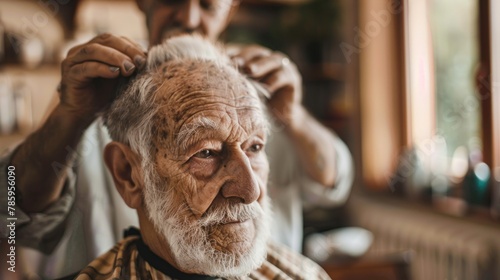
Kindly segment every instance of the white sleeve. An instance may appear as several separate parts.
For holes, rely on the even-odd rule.
[[[7,180],[7,168],[9,165],[15,149],[8,149],[0,159],[0,203],[2,207],[0,207],[0,219],[2,225],[0,229],[0,237],[5,238],[9,237],[10,231],[3,223],[7,223],[9,218],[16,218],[15,222],[16,234],[16,243],[33,248],[47,254],[51,253],[57,245],[65,231],[66,219],[74,202],[75,196],[75,177],[73,171],[69,169],[62,193],[59,199],[40,212],[27,214],[18,207],[21,197],[16,194],[16,201],[15,211],[11,214],[7,208],[7,189],[8,185]],[[14,166],[17,171],[23,166]]]
[[[354,178],[354,168],[351,154],[347,146],[341,139],[336,136],[335,140],[332,144],[334,145],[336,156],[336,180],[333,188],[328,188],[312,179],[305,173],[305,170],[301,169],[301,183],[304,201],[304,207],[307,208],[315,206],[332,207],[342,205],[348,199]]]

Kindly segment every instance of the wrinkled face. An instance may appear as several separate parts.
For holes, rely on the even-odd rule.
[[[215,41],[226,26],[229,18],[230,12],[233,7],[233,0],[141,0],[146,3],[144,6],[149,32],[150,46],[155,45],[170,37],[186,33],[191,33],[195,32],[205,36]]]
[[[186,63],[169,63],[160,66],[166,80],[159,90],[156,99],[162,106],[156,117],[153,134],[156,154],[154,160],[155,172],[159,179],[156,184],[157,193],[146,192],[145,199],[150,218],[169,243],[179,266],[187,270],[198,269],[205,274],[211,272],[218,275],[240,265],[246,266],[240,270],[235,270],[234,274],[246,273],[260,264],[265,254],[265,245],[268,234],[268,212],[266,198],[266,187],[268,172],[268,162],[264,151],[267,123],[256,93],[249,88],[243,78],[233,70],[206,62]],[[200,262],[206,262],[204,267]]]

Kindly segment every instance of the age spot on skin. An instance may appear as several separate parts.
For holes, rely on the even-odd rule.
[[[166,79],[170,79],[176,76],[176,75],[178,71],[177,67],[174,67],[164,66],[162,70],[163,70],[163,75]]]
[[[188,68],[188,71],[192,71],[196,69],[196,66],[194,62],[191,62]]]
[[[162,130],[162,136],[161,134],[162,139],[166,139],[168,136],[168,132],[166,130]]]
[[[182,113],[182,112],[177,111],[174,115],[173,117],[174,121],[174,122],[178,123],[181,119],[183,114]]]
[[[173,78],[176,74],[177,70],[174,68],[168,69],[168,66],[164,66],[162,69],[163,75],[164,78],[168,80],[169,79]]]

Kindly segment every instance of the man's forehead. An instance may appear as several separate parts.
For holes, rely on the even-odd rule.
[[[200,99],[207,99],[207,101],[212,101],[225,102],[229,104],[233,103],[235,104],[247,101],[257,97],[256,91],[241,74],[229,66],[210,61],[204,61],[186,60],[178,62],[168,62],[163,64],[159,67],[161,84],[158,94],[162,97],[169,96],[169,100],[176,104],[171,104],[175,107],[177,105],[182,106],[184,102],[188,104]]]
[[[252,126],[257,127],[258,119],[264,118],[259,99],[255,90],[239,73],[227,66],[205,61],[185,61],[165,63],[159,67],[162,83],[157,94],[157,102],[161,103],[158,120],[162,120],[159,125],[166,126],[174,134],[178,133],[183,126],[185,130],[192,130],[193,127],[208,128],[214,123],[213,127],[221,125],[222,118],[231,119],[238,119],[248,131]],[[203,125],[198,125],[199,119]],[[255,125],[245,124],[255,122]],[[225,125],[231,125],[226,121]]]

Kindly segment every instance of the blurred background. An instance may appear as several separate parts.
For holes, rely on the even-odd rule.
[[[314,208],[305,212],[305,253],[323,265],[334,279],[500,279],[500,92],[496,81],[500,81],[500,2],[492,0],[242,0],[241,7],[222,39],[233,43],[255,43],[284,52],[298,65],[304,84],[304,103],[311,113],[333,130],[347,143],[355,160],[356,178],[351,197],[345,206],[333,209]],[[23,139],[40,124],[60,79],[60,63],[72,46],[89,40],[99,33],[107,32],[128,37],[147,46],[147,35],[144,18],[133,0],[0,0],[0,151],[11,147]],[[25,249],[25,262],[20,265],[27,278],[37,279],[37,253]]]

